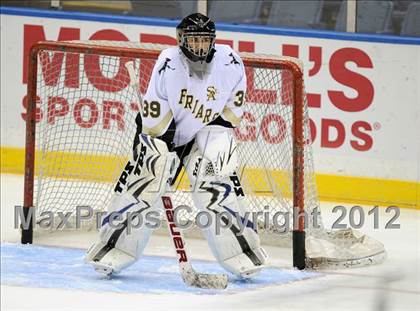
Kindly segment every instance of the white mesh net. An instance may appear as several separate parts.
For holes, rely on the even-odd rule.
[[[113,184],[118,178],[130,154],[136,129],[135,118],[141,106],[137,92],[145,93],[157,53],[164,46],[139,44],[130,42],[90,41],[64,43],[58,52],[46,47],[38,53],[37,89],[36,172],[34,203],[39,214],[45,211],[62,212],[74,212],[77,206],[90,206],[96,211],[105,211],[111,199]],[[252,211],[269,211],[271,218],[278,212],[292,212],[293,156],[292,134],[294,94],[294,77],[289,69],[274,69],[270,62],[283,60],[295,66],[302,66],[296,59],[246,53],[242,55],[245,60],[248,88],[246,102],[244,106],[245,114],[240,126],[234,131],[238,142],[241,165],[238,173]],[[367,238],[363,241],[351,231],[335,234],[322,228],[322,219],[318,217],[319,229],[313,229],[310,216],[307,222],[307,257],[314,258],[309,265],[315,266],[326,263],[345,262],[349,265],[360,263],[365,258],[380,260],[385,254],[382,244]],[[311,149],[308,110],[305,97],[303,116],[304,130],[304,200],[305,210],[309,215],[319,205]],[[178,189],[173,197],[175,206],[182,204],[194,206],[188,190],[189,183],[186,174],[182,173],[176,184]],[[290,234],[282,234],[272,224],[264,231],[277,235],[275,239],[290,241]],[[131,62],[139,81],[132,81],[125,65]],[[129,58],[118,56],[123,49],[130,49],[132,53]],[[86,47],[98,47],[87,54]],[[79,45],[74,49],[65,48]],[[284,223],[284,218],[278,223]]]

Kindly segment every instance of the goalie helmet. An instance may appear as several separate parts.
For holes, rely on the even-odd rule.
[[[198,13],[194,13],[184,18],[176,28],[179,47],[187,58],[193,62],[204,61],[208,63],[212,60],[215,51],[214,47],[215,41],[215,25],[213,21],[205,15]]]

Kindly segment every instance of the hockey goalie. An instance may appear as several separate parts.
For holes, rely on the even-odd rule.
[[[108,275],[119,272],[139,259],[153,230],[144,225],[127,232],[127,224],[135,215],[139,217],[153,211],[159,214],[163,213],[162,198],[184,166],[191,184],[194,203],[198,210],[207,211],[212,217],[227,220],[219,216],[226,212],[243,216],[248,210],[243,193],[234,190],[238,185],[235,176],[238,165],[238,156],[232,129],[239,125],[243,113],[242,108],[246,92],[246,76],[242,60],[229,46],[215,44],[215,24],[206,16],[196,13],[184,18],[177,27],[178,46],[163,50],[155,64],[147,91],[144,96],[141,114],[136,116],[137,130],[134,140],[132,156],[115,186],[110,212],[119,216],[119,226],[111,226],[111,213],[103,219],[98,242],[91,246],[85,258],[97,271]],[[211,249],[221,266],[234,275],[247,278],[257,274],[265,264],[267,257],[254,227],[237,223],[239,217],[233,217],[232,223],[217,230],[214,225],[202,230]],[[239,227],[245,228],[240,232]]]

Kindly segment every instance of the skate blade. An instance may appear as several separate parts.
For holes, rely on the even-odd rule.
[[[260,273],[262,269],[266,267],[266,265],[262,265],[260,266],[256,266],[240,273],[240,275],[243,279],[247,279],[252,278],[256,276]]]
[[[108,266],[109,265],[102,264],[98,262],[93,262],[95,263],[92,263],[95,270],[97,272],[109,278],[113,275],[113,271],[112,267]]]

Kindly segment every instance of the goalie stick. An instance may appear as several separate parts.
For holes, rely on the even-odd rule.
[[[226,274],[212,274],[200,273],[194,270],[188,258],[185,247],[185,240],[181,232],[177,228],[173,216],[173,206],[171,198],[168,196],[162,196],[163,203],[167,220],[169,232],[170,232],[178,259],[179,268],[182,279],[187,285],[200,288],[217,289],[223,289],[227,288],[228,278]],[[125,66],[128,72],[130,79],[130,85],[134,90],[138,97],[141,111],[142,107],[142,95],[139,90],[139,86],[133,62],[127,62]]]
[[[125,63],[125,66],[128,72],[130,80],[130,84],[129,84],[137,95],[139,102],[139,110],[142,110],[142,97],[143,97],[139,89],[139,85],[136,73],[135,74],[134,62],[132,61]]]
[[[168,225],[169,232],[170,232],[178,259],[180,273],[184,282],[189,286],[212,289],[223,289],[227,288],[228,278],[226,274],[208,274],[195,271],[190,262],[187,255],[185,245],[185,240],[181,231],[176,226],[174,219],[174,214],[172,201],[169,196],[162,196],[163,205],[164,207]]]

